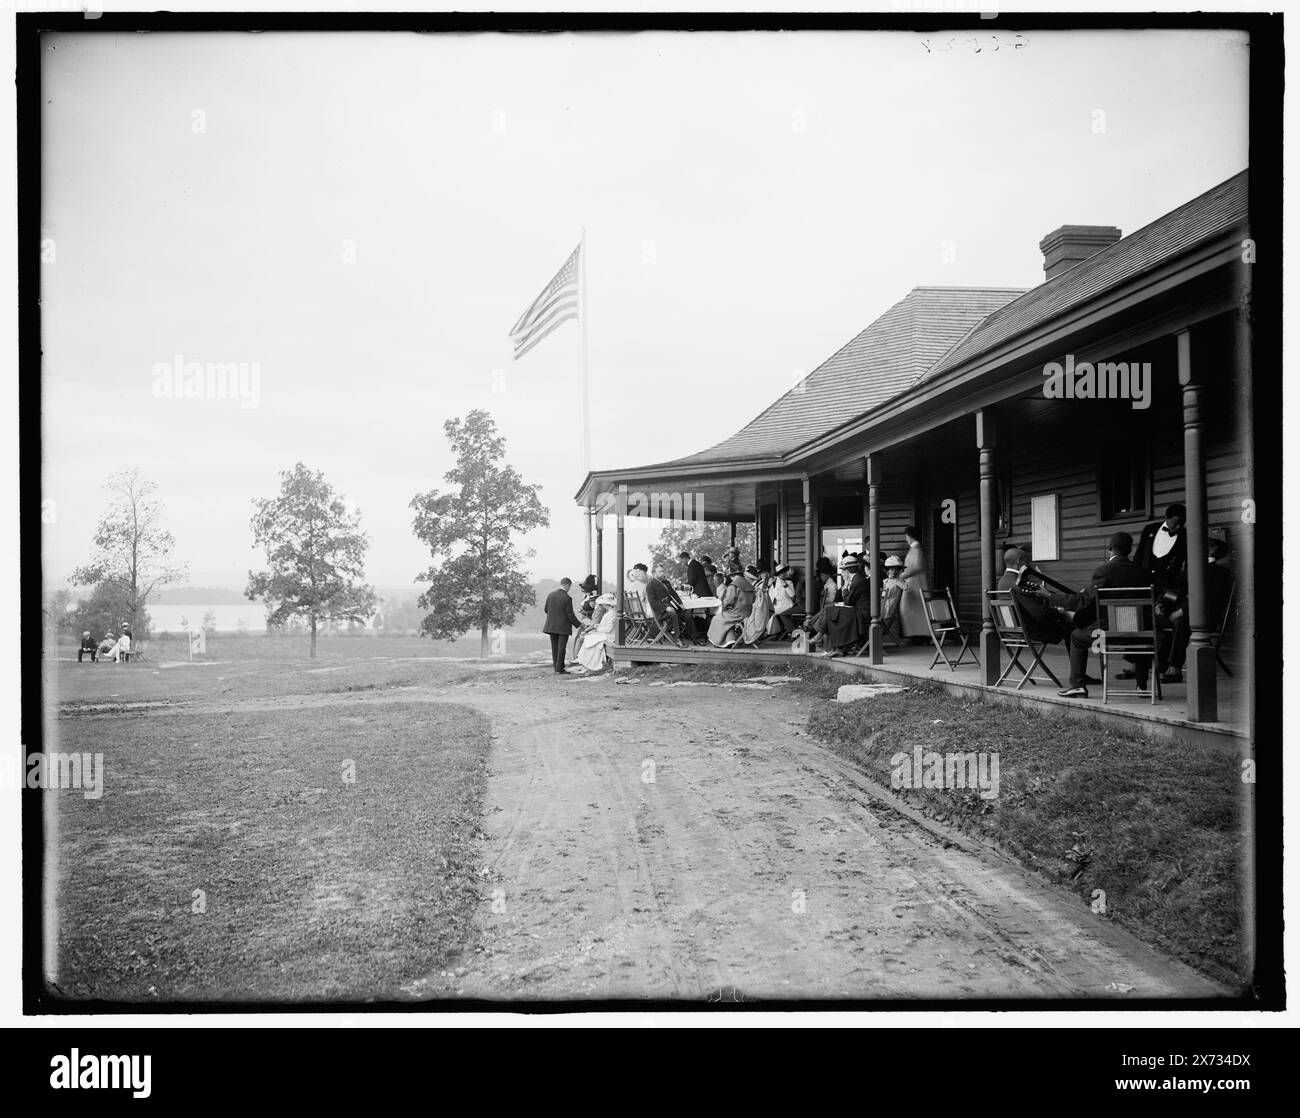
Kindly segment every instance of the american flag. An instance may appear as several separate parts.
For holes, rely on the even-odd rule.
[[[521,357],[567,320],[578,317],[578,273],[581,244],[573,251],[562,267],[509,331],[514,344],[514,359]]]

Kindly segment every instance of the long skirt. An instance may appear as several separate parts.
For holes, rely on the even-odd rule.
[[[589,672],[598,672],[604,669],[608,660],[606,646],[608,635],[598,630],[594,630],[586,635],[577,654],[578,663]]]
[[[902,636],[930,638],[930,630],[925,611],[922,594],[928,587],[926,577],[922,574],[907,580],[899,605],[899,612]]]
[[[740,643],[745,644],[754,644],[767,635],[769,622],[772,616],[772,603],[765,591],[756,596],[754,604],[749,615],[743,625]]]
[[[749,614],[732,609],[725,610],[719,609],[718,613],[714,615],[708,630],[708,638],[711,644],[720,647],[735,643],[746,619]]]
[[[827,637],[826,644],[831,648],[843,648],[860,642],[865,635],[861,625],[860,615],[854,607],[842,605],[827,606],[825,621]]]

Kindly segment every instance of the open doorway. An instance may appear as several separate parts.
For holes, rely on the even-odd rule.
[[[943,506],[938,506],[931,510],[929,539],[923,542],[923,546],[930,556],[932,581],[931,586],[935,589],[949,588],[955,601],[958,597],[957,576],[957,541],[956,524],[945,521]]]

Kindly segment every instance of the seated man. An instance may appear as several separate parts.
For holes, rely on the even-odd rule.
[[[1068,603],[1067,596],[1050,594],[1034,577],[1030,567],[1028,553],[1020,548],[1010,548],[1004,554],[1004,572],[999,581],[998,590],[1011,592],[1025,626],[1026,633],[1032,640],[1058,645],[1071,635],[1073,613],[1065,607]],[[1090,678],[1086,682],[1100,682]]]
[[[97,662],[98,645],[92,638],[90,631],[84,631],[78,652],[78,663],[82,662],[84,656],[88,654],[92,662]]]
[[[675,590],[664,580],[650,575],[646,566],[639,563],[633,569],[642,584],[640,588],[645,598],[647,607],[652,616],[666,629],[675,643],[681,646],[681,599]]]
[[[1098,589],[1137,587],[1151,587],[1150,576],[1130,559],[1133,539],[1129,533],[1118,530],[1108,539],[1107,560],[1094,570],[1089,584],[1077,597],[1076,624],[1081,626],[1072,632],[1068,641],[1070,672],[1068,686],[1057,694],[1063,697],[1088,698],[1086,684],[1089,680],[1086,674],[1087,659],[1098,617],[1096,602]],[[1144,690],[1152,666],[1150,657],[1142,657],[1137,664],[1138,689]]]

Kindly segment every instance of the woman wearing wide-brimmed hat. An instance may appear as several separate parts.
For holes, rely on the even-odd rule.
[[[578,610],[578,616],[580,620],[580,627],[573,637],[572,656],[566,661],[569,667],[577,663],[585,635],[590,630],[596,602],[599,596],[599,588],[595,574],[590,574],[577,586],[584,594]]]
[[[826,646],[832,655],[838,655],[859,643],[866,634],[862,621],[862,605],[868,601],[868,595],[861,557],[851,554],[844,557],[842,564],[845,586],[840,596],[842,601],[828,606],[825,615]]]
[[[711,621],[708,632],[708,638],[711,644],[720,647],[733,647],[737,642],[744,622],[750,614],[754,601],[753,585],[747,580],[738,564],[733,564],[726,569],[725,586],[719,585],[721,606]]]
[[[617,620],[616,599],[612,593],[606,593],[597,597],[591,627],[584,635],[578,654],[578,662],[589,674],[598,674],[608,669],[612,671],[612,661],[609,656],[607,646],[613,643]]]

